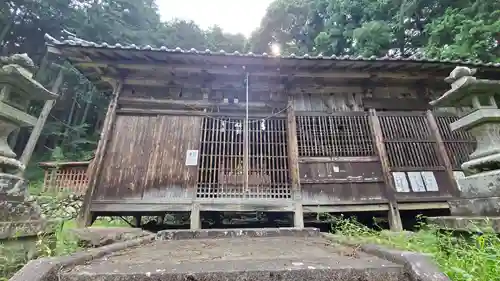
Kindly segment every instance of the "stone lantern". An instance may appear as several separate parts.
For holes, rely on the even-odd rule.
[[[16,159],[16,155],[8,145],[8,137],[11,132],[20,127],[36,126],[37,118],[26,113],[30,100],[49,100],[56,99],[57,95],[49,91],[32,78],[33,62],[26,54],[7,57],[0,57],[0,241],[22,237],[23,245],[32,237],[36,237],[39,232],[46,232],[50,227],[51,223],[42,218],[37,203],[28,201],[27,182],[21,175],[26,166]]]
[[[480,79],[473,76],[477,70],[464,67],[456,67],[445,81],[451,84],[451,89],[430,104],[436,107],[471,107],[472,109],[450,125],[451,130],[464,130],[470,133],[477,141],[477,148],[470,156],[468,161],[461,166],[467,176],[457,180],[461,193],[460,198],[450,201],[450,210],[453,217],[441,217],[433,221],[452,228],[465,228],[472,223],[478,222],[482,224],[486,222],[496,230],[500,232],[500,192],[500,111],[494,97],[500,94],[500,80],[494,80]]]

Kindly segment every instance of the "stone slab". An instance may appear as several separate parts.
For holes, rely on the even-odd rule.
[[[123,227],[89,227],[83,228],[72,229],[71,233],[77,240],[79,245],[84,248],[105,246],[116,242],[130,240],[150,235],[152,235],[152,233],[143,230],[139,228]]]
[[[263,236],[259,237],[239,236],[240,237],[176,240],[158,240],[150,244],[109,254],[89,262],[65,269],[60,276],[62,281],[72,281],[95,280],[103,281],[126,280],[142,281],[151,280],[274,280],[356,281],[360,280],[375,281],[407,281],[403,266],[375,256],[367,254],[354,248],[333,244],[321,237],[301,237],[287,236],[275,237]]]
[[[429,222],[434,224],[443,229],[455,230],[462,231],[476,231],[489,232],[493,231],[500,234],[500,216],[494,217],[473,217],[451,216],[443,216],[441,217],[432,217],[428,218]]]
[[[42,219],[40,220],[21,221],[5,222],[0,222],[0,240],[4,239],[17,238],[21,238],[25,237],[36,236],[40,233],[48,234],[55,233],[56,229],[60,224],[60,220],[46,220]]]
[[[250,237],[318,237],[320,233],[319,229],[315,228],[242,228],[240,229],[211,229],[189,230],[169,230],[159,231],[156,236],[156,240],[174,240],[197,239],[220,238]]]
[[[487,198],[465,198],[463,199],[451,200],[448,202],[450,207],[450,213],[454,216],[500,216],[500,197],[491,197]]]
[[[495,197],[500,196],[500,171],[496,170],[494,171],[482,172],[482,173],[471,175],[457,180],[461,193],[461,197],[466,198],[491,197]]]

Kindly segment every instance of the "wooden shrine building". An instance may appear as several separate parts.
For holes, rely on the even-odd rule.
[[[153,214],[157,212],[191,212],[191,228],[200,228],[200,211],[256,211],[293,213],[295,226],[302,227],[304,213],[380,211],[387,212],[392,229],[401,229],[400,210],[448,209],[447,201],[459,193],[455,178],[463,175],[460,165],[474,148],[472,138],[464,133],[450,131],[448,125],[456,119],[456,109],[431,111],[428,102],[450,88],[443,80],[458,65],[478,68],[478,77],[500,79],[500,64],[403,58],[321,57],[278,56],[160,48],[99,44],[78,40],[59,41],[47,36],[49,52],[66,58],[101,90],[112,92],[112,98],[94,161],[89,170],[89,183],[85,205],[86,223],[100,215],[114,215]]]

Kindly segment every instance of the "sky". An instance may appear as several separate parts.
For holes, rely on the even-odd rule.
[[[156,0],[162,20],[169,20],[176,18],[187,20],[192,20],[202,28],[207,28],[213,25],[219,25],[225,32],[236,33],[242,33],[248,37],[259,25],[261,20],[265,13],[266,9],[273,0]]]

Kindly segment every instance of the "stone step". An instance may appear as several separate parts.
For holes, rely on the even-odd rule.
[[[145,281],[200,280],[209,281],[217,281],[221,280],[234,281],[248,280],[259,281],[273,281],[277,280],[290,281],[404,281],[410,281],[402,266],[393,264],[383,264],[374,262],[367,264],[368,260],[352,261],[348,263],[333,259],[322,261],[301,259],[301,261],[293,262],[287,259],[276,259],[272,260],[238,262],[232,261],[180,264],[172,267],[165,266],[143,265],[139,267],[131,267],[126,264],[116,264],[112,265],[106,264],[106,268],[93,268],[88,271],[76,268],[73,272],[60,274],[58,280],[65,281],[120,281],[124,280]]]
[[[492,232],[500,233],[500,216],[443,216],[439,217],[430,217],[426,219],[433,224],[442,229],[462,231],[483,232]]]
[[[127,241],[79,252],[69,256],[35,260],[30,262],[13,276],[9,281],[122,281],[126,280],[141,281],[234,281],[408,281],[412,280],[427,281],[451,281],[424,255],[411,252],[404,252],[375,245],[359,245],[357,241],[351,241],[347,237],[324,233],[319,233],[318,229],[273,228],[267,229],[172,230]]]
[[[259,280],[348,281],[409,281],[403,266],[363,252],[356,248],[335,244],[321,236],[317,229],[302,229],[285,228],[281,229],[258,229],[184,230],[159,232],[151,243],[111,253],[91,261],[64,269],[59,276],[61,281],[81,281],[93,280],[106,281],[129,280],[139,281],[202,280]]]

